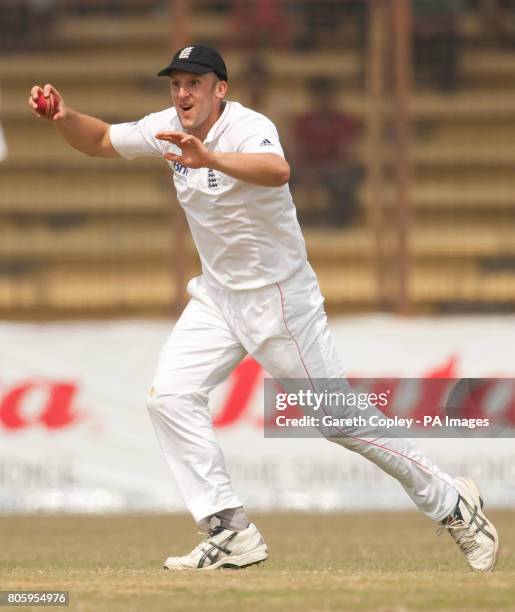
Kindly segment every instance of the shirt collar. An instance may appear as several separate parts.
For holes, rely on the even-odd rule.
[[[228,119],[233,103],[229,101],[226,101],[224,110],[218,119],[213,125],[209,131],[204,141],[205,144],[207,144],[217,140],[227,127],[228,123]]]

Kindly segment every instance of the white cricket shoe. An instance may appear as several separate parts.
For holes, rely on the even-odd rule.
[[[454,483],[459,495],[456,508],[452,514],[442,521],[443,528],[447,530],[465,556],[468,563],[472,569],[486,572],[494,570],[497,560],[499,548],[499,539],[495,527],[482,511],[483,503],[478,486],[473,480],[466,478],[456,478]]]
[[[164,568],[174,570],[193,569],[210,570],[220,568],[242,568],[259,563],[267,559],[268,553],[264,540],[255,525],[251,523],[244,531],[232,531],[224,528],[220,525],[211,530],[207,538],[198,545],[190,554],[180,557],[168,557],[164,563]]]

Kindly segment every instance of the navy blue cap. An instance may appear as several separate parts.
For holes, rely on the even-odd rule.
[[[191,45],[184,47],[177,51],[169,65],[159,72],[157,76],[169,76],[173,70],[181,70],[197,74],[202,74],[210,72],[214,72],[220,80],[228,81],[227,69],[224,60],[218,51],[210,46],[200,45]]]

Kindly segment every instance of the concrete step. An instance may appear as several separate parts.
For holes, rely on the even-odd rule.
[[[4,262],[11,261],[19,262],[37,260],[41,262],[60,261],[102,263],[108,261],[172,261],[175,237],[171,212],[155,213],[150,219],[146,209],[139,214],[122,218],[111,218],[101,214],[56,213],[29,217],[20,213],[0,216],[0,256]],[[408,237],[408,251],[418,261],[446,261],[445,265],[462,267],[465,260],[483,260],[515,256],[515,216],[508,222],[491,220],[489,224],[478,224],[441,221],[430,226],[418,224],[413,226]],[[304,232],[310,258],[324,267],[337,266],[340,270],[372,262],[375,256],[375,234],[364,226],[332,231],[306,228]],[[196,250],[188,231],[182,246],[186,260],[197,260]],[[385,230],[383,239],[387,250],[393,253],[396,249],[396,235]]]
[[[443,220],[438,224],[428,227],[416,225],[411,229],[408,239],[408,248],[411,255],[420,260],[450,260],[445,266],[453,265],[461,267],[464,259],[493,258],[503,256],[515,256],[515,215],[510,223],[491,221],[489,225],[480,225],[468,223],[448,223]],[[304,233],[310,257],[325,264],[333,262],[340,266],[349,260],[372,260],[375,256],[375,235],[369,228],[350,228],[336,231],[306,229]],[[394,234],[385,230],[383,239],[386,247],[391,253],[396,251],[396,238]]]
[[[169,16],[165,14],[144,17],[122,16],[115,20],[97,16],[67,17],[61,20],[54,41],[58,45],[70,49],[107,50],[132,51],[136,48],[163,50],[171,50],[173,43],[171,32],[172,26]],[[198,15],[190,21],[190,40],[205,41],[217,41],[223,39],[227,32],[227,23],[224,15],[210,13]]]
[[[485,276],[471,269],[451,272],[436,268],[432,270],[413,270],[408,289],[409,301],[414,307],[434,312],[443,307],[455,305],[462,308],[467,306],[482,307],[515,303],[515,274],[501,273]],[[337,270],[321,270],[318,275],[322,291],[331,307],[335,309],[354,307],[358,309],[365,305],[372,307],[378,302],[379,296],[375,274],[357,274],[349,275]],[[394,288],[396,280],[391,276],[388,281]]]
[[[139,49],[127,56],[122,55],[114,50],[110,52],[94,52],[75,50],[67,52],[43,52],[37,55],[18,55],[0,59],[0,77],[2,84],[18,82],[36,82],[53,80],[70,83],[93,82],[100,83],[129,80],[154,79],[157,73],[170,59],[170,52],[159,58],[152,50]],[[360,54],[349,52],[337,57],[318,51],[304,54],[292,53],[281,55],[273,51],[263,52],[263,60],[269,67],[274,76],[283,77],[289,80],[305,78],[322,74],[341,79],[355,75],[360,69]],[[248,53],[237,51],[230,51],[224,54],[229,73],[235,76],[243,73],[248,61]]]
[[[428,130],[414,131],[414,140],[412,146],[413,159],[416,166],[438,172],[448,169],[452,172],[474,168],[488,167],[490,172],[495,173],[495,168],[512,168],[515,163],[515,121],[514,125],[484,126],[473,125],[468,127],[449,124],[445,127],[438,127]],[[24,164],[28,165],[33,164],[35,168],[44,164],[58,165],[65,170],[76,166],[87,168],[97,167],[102,170],[118,167],[136,172],[152,167],[156,169],[166,170],[159,159],[149,158],[139,158],[129,166],[125,160],[105,160],[88,157],[74,150],[63,140],[50,123],[32,116],[30,111],[23,116],[12,117],[5,121],[3,126],[9,149],[9,158],[1,166],[4,172],[12,165]],[[291,126],[286,117],[280,117],[279,128],[283,142],[291,152],[295,144],[290,132]],[[385,147],[385,157],[391,163],[396,159],[397,153],[394,147]],[[367,160],[368,152],[366,142],[363,142],[357,152],[363,161]]]
[[[40,261],[59,261],[78,262],[87,261],[100,266],[107,261],[142,260],[160,261],[161,258],[172,256],[175,238],[171,215],[155,215],[155,220],[143,217],[107,219],[83,215],[61,214],[31,219],[24,217],[0,219],[0,258],[4,261],[29,261],[36,258]],[[184,243],[186,257],[195,258],[196,252],[190,238],[186,236]]]
[[[171,307],[177,293],[172,266],[168,263],[147,265],[135,262],[107,264],[100,268],[59,264],[42,269],[37,268],[14,277],[0,275],[0,313],[18,312],[17,316],[33,317],[38,315],[69,316],[88,311],[88,316],[125,315],[147,309],[155,315]],[[515,303],[515,274],[505,272],[486,275],[473,264],[450,268],[439,266],[414,267],[409,288],[410,301],[418,308],[434,310],[443,304],[480,305]],[[329,309],[356,309],[375,306],[378,298],[374,266],[355,265],[351,268],[322,268],[315,266]],[[186,277],[198,274],[198,267],[187,267]],[[387,282],[393,286],[395,279],[387,276]]]
[[[515,180],[494,185],[491,180],[487,182],[476,182],[472,178],[465,184],[453,180],[441,181],[437,182],[433,180],[419,181],[413,184],[410,197],[412,205],[415,209],[433,209],[451,213],[455,210],[466,209],[472,211],[476,209],[493,211],[498,209],[513,210],[515,206]],[[366,207],[374,204],[372,197],[364,185],[360,191],[360,200]],[[387,186],[384,191],[383,196],[384,201],[391,206],[395,199],[395,193]]]
[[[169,189],[152,175],[137,176],[128,171],[114,176],[104,172],[92,172],[87,175],[79,171],[64,174],[59,172],[55,173],[45,172],[30,175],[26,173],[14,174],[2,174],[0,178],[0,213],[73,211],[78,212],[107,212],[162,211],[171,205],[172,197]]]

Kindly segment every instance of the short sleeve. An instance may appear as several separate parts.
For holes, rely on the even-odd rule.
[[[111,143],[115,150],[123,157],[129,160],[139,156],[162,156],[166,143],[160,141],[155,139],[155,134],[159,131],[154,125],[153,116],[149,115],[137,121],[126,123],[114,124],[110,126],[110,137]]]
[[[246,153],[274,153],[284,157],[284,152],[280,143],[279,136],[277,130],[272,122],[264,118],[254,119],[241,126],[238,142],[237,152]]]

